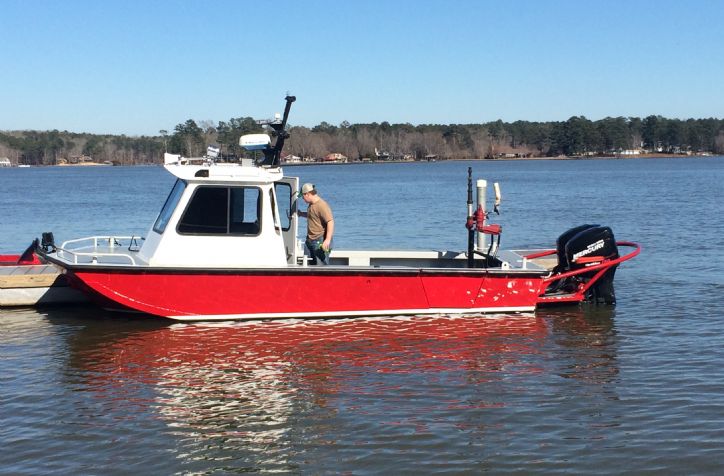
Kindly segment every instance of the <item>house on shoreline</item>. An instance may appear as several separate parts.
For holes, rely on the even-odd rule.
[[[331,162],[344,163],[348,162],[348,158],[342,154],[340,153],[330,153],[323,157],[322,161],[325,162]]]

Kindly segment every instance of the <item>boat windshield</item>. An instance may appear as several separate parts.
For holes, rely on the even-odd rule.
[[[159,234],[163,234],[172,214],[176,207],[186,187],[186,182],[180,179],[178,179],[175,184],[158,216],[153,228],[154,231]]]

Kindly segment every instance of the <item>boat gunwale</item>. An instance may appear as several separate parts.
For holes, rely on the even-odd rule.
[[[166,267],[142,265],[72,263],[47,254],[44,258],[60,267],[65,271],[116,274],[124,273],[133,274],[146,274],[231,275],[300,275],[305,276],[322,275],[326,276],[335,275],[345,276],[350,275],[401,276],[430,275],[463,276],[512,275],[517,277],[526,276],[541,278],[549,274],[548,270],[542,269],[502,268],[498,267],[462,268],[386,266],[333,265],[321,266],[310,266],[292,265],[285,267],[246,267],[226,268]]]

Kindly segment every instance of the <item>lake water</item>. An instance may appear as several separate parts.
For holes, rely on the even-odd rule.
[[[544,308],[533,316],[429,317],[186,324],[116,315],[90,307],[2,310],[0,320],[0,474],[230,474],[245,472],[386,474],[425,473],[719,474],[724,456],[724,157],[706,158],[549,161],[499,161],[288,167],[286,173],[314,183],[335,210],[336,248],[465,249],[466,169],[472,164],[475,177],[501,182],[503,248],[551,246],[559,234],[576,224],[597,223],[612,226],[617,239],[641,242],[642,255],[622,265],[616,275],[617,307]],[[57,241],[97,234],[146,234],[174,180],[160,167],[114,168],[59,168],[0,169],[0,253],[18,253],[43,231],[53,231]]]

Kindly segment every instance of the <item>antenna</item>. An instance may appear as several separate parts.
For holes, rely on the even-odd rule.
[[[279,114],[275,114],[275,120],[267,123],[275,132],[276,140],[274,146],[265,150],[264,151],[265,158],[261,165],[274,166],[278,166],[280,162],[281,152],[283,148],[284,142],[289,136],[289,134],[285,129],[292,103],[296,101],[296,97],[288,94],[285,98],[286,103],[283,117],[279,121]]]

